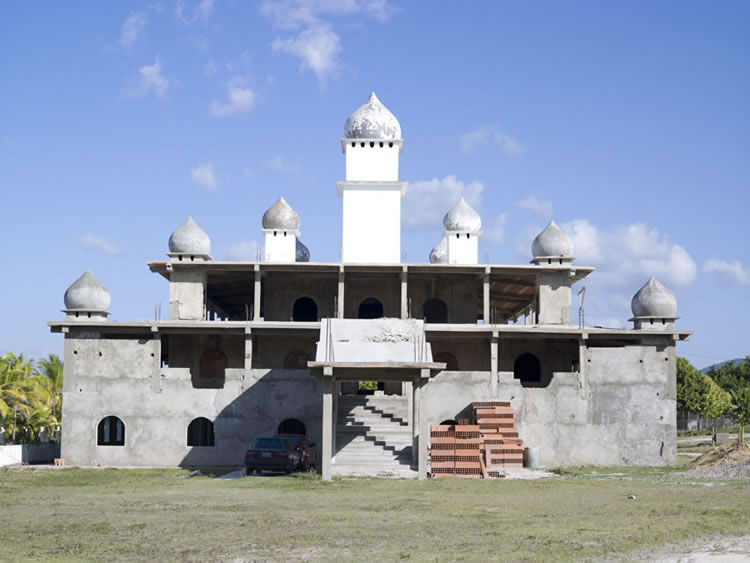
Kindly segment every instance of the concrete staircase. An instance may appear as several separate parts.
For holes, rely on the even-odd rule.
[[[408,397],[397,395],[340,395],[338,399],[338,415],[336,427],[336,445],[335,462],[332,466],[332,475],[347,476],[368,476],[406,478],[417,478],[417,472],[411,469],[412,443],[411,426],[408,421]]]

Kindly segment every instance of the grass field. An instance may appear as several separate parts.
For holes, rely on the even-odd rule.
[[[216,480],[209,477],[184,478],[189,472],[177,470],[43,469],[0,470],[0,560],[229,560],[237,558],[282,560],[307,558],[349,560],[483,560],[492,559],[537,560],[583,559],[653,547],[710,534],[747,534],[750,520],[750,482],[704,483],[684,480],[668,469],[582,469],[565,471],[560,478],[532,481],[435,479],[426,481],[365,479],[324,482],[307,475]]]

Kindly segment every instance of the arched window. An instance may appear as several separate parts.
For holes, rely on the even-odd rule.
[[[448,311],[446,303],[442,299],[436,298],[433,298],[426,300],[423,306],[424,321],[427,323],[448,323]]]
[[[294,321],[318,321],[318,310],[316,302],[312,299],[308,297],[303,297],[296,300],[293,306],[292,319]]]
[[[107,416],[100,421],[97,431],[97,445],[104,446],[124,446],[125,440],[125,428],[123,422],[117,416]]]
[[[452,419],[448,419],[450,420],[445,420],[440,423],[440,425],[457,425],[457,421]]]
[[[435,354],[433,358],[434,362],[445,363],[446,365],[445,371],[458,371],[458,364],[455,356],[448,352],[441,352],[436,354]]]
[[[541,377],[541,367],[539,359],[534,354],[528,353],[524,353],[517,357],[514,363],[514,378],[519,379],[523,385],[527,383],[533,384],[529,386],[539,386],[534,384],[540,384],[542,380]]]
[[[300,421],[296,419],[286,419],[280,423],[277,432],[279,434],[289,434],[306,435],[306,429],[304,424]]]
[[[285,358],[283,365],[284,369],[307,369],[307,363],[310,359],[309,355],[305,352],[300,350],[294,350],[289,352]]]
[[[360,303],[358,313],[358,318],[363,319],[374,319],[383,317],[383,307],[382,302],[377,299],[369,296]]]
[[[207,350],[201,355],[200,360],[199,372],[202,379],[223,380],[225,375],[225,371],[227,367],[228,361],[226,356],[222,351],[215,349]]]
[[[187,431],[187,445],[192,446],[211,447],[215,445],[215,431],[214,424],[208,419],[200,416],[189,423]]]

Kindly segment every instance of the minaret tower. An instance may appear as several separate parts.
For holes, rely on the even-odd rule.
[[[371,93],[367,101],[350,116],[345,125],[345,134],[342,140],[342,150],[346,158],[346,180],[337,182],[337,190],[343,202],[342,263],[400,263],[400,226],[401,198],[406,194],[406,183],[398,180],[399,155],[403,146],[400,124],[392,113]]]

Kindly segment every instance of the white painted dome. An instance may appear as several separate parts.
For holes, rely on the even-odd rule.
[[[474,234],[478,234],[482,226],[481,218],[477,212],[462,198],[461,198],[457,204],[444,216],[443,223],[445,231],[468,233]]]
[[[262,225],[264,229],[295,231],[299,230],[300,221],[299,216],[295,210],[291,207],[282,196],[264,213],[262,220]]]
[[[654,317],[673,318],[676,314],[677,303],[673,294],[652,275],[647,283],[632,297],[631,307],[634,317]]]
[[[532,243],[532,254],[534,258],[547,257],[571,257],[573,250],[572,242],[568,235],[557,226],[553,219],[542,232],[539,233]]]
[[[444,264],[448,263],[447,248],[447,239],[444,235],[440,242],[434,247],[430,253],[429,257],[430,263],[435,264]]]
[[[195,223],[192,217],[188,217],[186,221],[172,233],[169,239],[169,252],[179,254],[204,255],[209,255],[211,246],[210,239],[205,231]]]
[[[296,239],[296,259],[295,257],[296,262],[310,262],[310,253],[308,248],[298,239]]]
[[[373,91],[367,101],[354,112],[346,121],[344,139],[373,139],[396,140],[401,139],[401,128],[397,119],[380,101]]]
[[[100,283],[88,268],[78,279],[69,286],[64,295],[64,302],[66,310],[77,311],[91,311],[102,312],[106,311],[110,304],[111,300],[110,294],[104,286]]]

